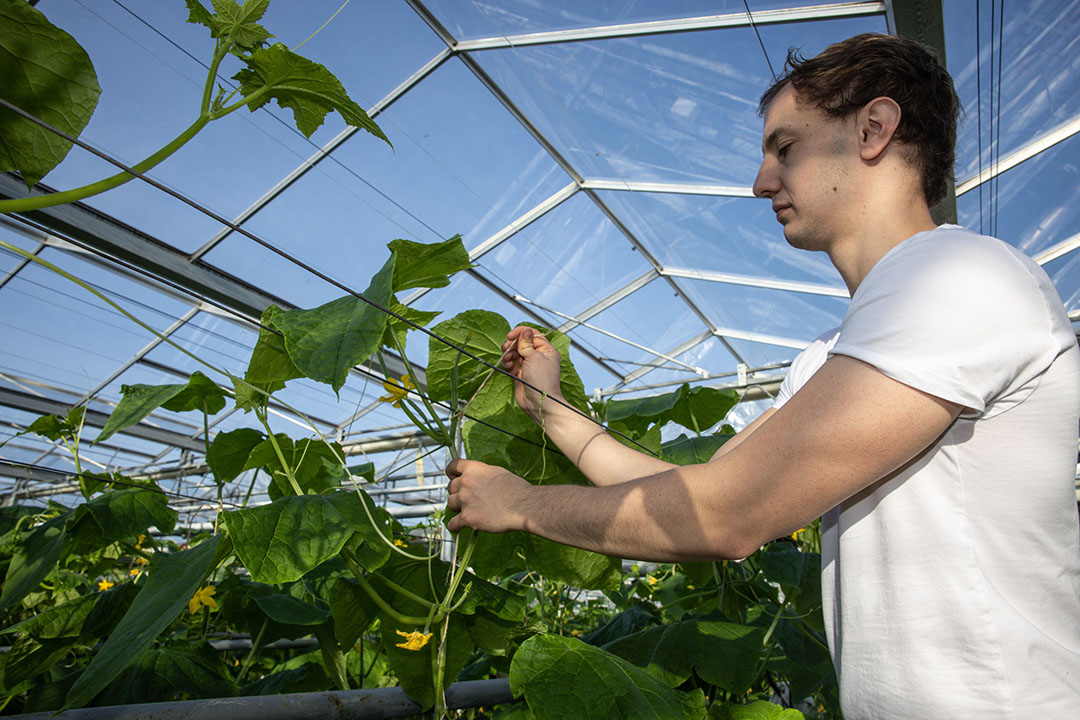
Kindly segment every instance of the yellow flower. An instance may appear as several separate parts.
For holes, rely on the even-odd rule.
[[[400,539],[394,539],[393,544],[398,547],[406,548],[410,547],[408,543]]]
[[[806,528],[802,528],[792,533],[790,537],[794,540],[798,540],[798,535],[806,531]]]
[[[402,401],[408,393],[408,391],[414,388],[411,377],[407,374],[401,376],[400,381],[392,378],[387,378],[382,384],[388,395],[380,397],[378,401],[391,403],[395,407],[400,407]]]
[[[216,588],[212,585],[201,588],[197,591],[189,601],[189,612],[192,614],[198,612],[201,607],[204,606],[214,609],[218,607],[216,602],[212,597],[216,592]]]
[[[575,637],[579,637],[583,634],[581,630],[579,629],[573,629],[571,632],[571,636]]]
[[[128,573],[130,577],[137,577],[140,573],[141,572],[139,568],[131,568]]]
[[[135,563],[138,565],[148,565],[150,561],[146,558],[138,555],[135,559]]]
[[[656,585],[659,581],[655,577],[651,576],[647,576],[646,579],[647,584],[651,587]]]
[[[141,549],[142,544],[144,543],[146,539],[146,535],[139,535],[135,546],[136,549]]]
[[[106,591],[113,587],[114,583],[106,578],[104,578],[98,581],[98,590],[102,592]]]
[[[411,651],[418,651],[424,647],[429,641],[433,633],[422,633],[418,631],[414,631],[407,633],[400,630],[394,631],[400,636],[406,638],[405,642],[395,644],[396,647]]]

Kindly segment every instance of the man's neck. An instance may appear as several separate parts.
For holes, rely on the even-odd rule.
[[[932,229],[936,226],[925,203],[918,203],[914,206],[898,207],[892,212],[879,213],[872,217],[867,217],[853,226],[854,230],[836,241],[828,251],[830,259],[841,275],[852,296],[866,276],[877,262],[894,247],[915,234]]]

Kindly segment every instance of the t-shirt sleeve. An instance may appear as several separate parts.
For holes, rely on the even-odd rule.
[[[1048,367],[1058,353],[1045,286],[1050,283],[1041,270],[998,241],[967,234],[958,239],[931,234],[927,239],[914,238],[895,248],[871,270],[853,298],[832,354],[849,356],[868,363],[886,375],[912,387],[963,406],[977,414],[984,412],[989,403],[1024,385]]]
[[[778,409],[784,405],[791,396],[795,394],[826,361],[829,351],[833,346],[837,339],[839,328],[834,328],[827,331],[814,340],[796,357],[785,376],[773,405],[773,409]]]

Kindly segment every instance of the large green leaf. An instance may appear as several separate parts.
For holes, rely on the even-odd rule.
[[[271,477],[269,493],[272,500],[295,493],[287,479],[278,454],[279,449],[302,491],[320,493],[329,489],[338,483],[344,475],[335,458],[344,456],[338,443],[325,443],[320,440],[304,438],[295,442],[285,434],[275,434],[276,447],[269,437],[255,445],[250,452],[243,469],[264,468]]]
[[[161,702],[182,698],[214,698],[229,697],[235,694],[236,686],[220,654],[206,642],[195,646],[154,648],[142,652],[98,697],[98,705],[126,705],[145,702]]]
[[[329,493],[325,496],[337,509],[356,534],[349,540],[349,550],[364,569],[374,571],[388,561],[391,552],[389,544],[392,540],[394,530],[392,517],[386,509],[376,506],[373,500],[362,490],[358,489],[353,491],[346,490]]]
[[[492,365],[497,365],[502,357],[501,345],[510,329],[509,323],[496,313],[484,310],[467,310],[448,320],[442,322],[432,328],[433,333]],[[451,382],[455,364],[457,368],[459,400],[468,401],[491,372],[490,368],[464,355],[433,337],[429,340],[428,363],[426,373],[428,395],[435,401],[451,401]],[[500,374],[494,374],[490,380],[510,381]]]
[[[325,623],[330,617],[330,613],[326,610],[287,594],[271,592],[268,587],[268,592],[255,594],[253,599],[261,610],[275,622],[292,625],[311,626]]]
[[[335,636],[340,647],[351,647],[370,626],[380,611],[372,599],[367,595],[356,581],[349,578],[339,578],[330,588],[329,604],[331,613],[334,618]]]
[[[479,533],[471,565],[481,577],[490,577],[512,574],[517,567],[507,560],[514,559],[520,552],[524,557],[523,566],[539,573],[547,578],[585,589],[613,590],[619,586],[621,579],[621,561],[616,558],[561,544],[525,533],[512,532],[499,535]]]
[[[265,440],[265,434],[253,428],[239,428],[233,431],[217,434],[210,445],[206,460],[212,470],[217,481],[224,484],[233,480],[244,470],[253,449]]]
[[[172,532],[179,513],[167,506],[167,498],[164,493],[144,488],[126,488],[102,494],[75,509],[68,527],[69,536],[76,544],[76,549],[83,552],[97,549],[117,540],[138,535],[152,525],[165,533]]]
[[[289,310],[278,314],[274,322],[284,335],[285,345],[294,364],[308,377],[319,382],[330,384],[336,392],[343,386],[351,369],[368,358],[381,342],[386,325],[386,315],[381,309],[353,295],[348,295],[310,310]],[[363,295],[366,300],[384,307],[388,305],[392,296],[392,281],[395,264],[393,254],[375,275]]]
[[[747,691],[754,680],[755,664],[762,648],[763,631],[759,628],[720,622],[694,619],[643,630],[605,644],[604,649],[646,670],[659,680],[673,687],[679,686],[695,672],[708,683],[737,694]]]
[[[732,389],[722,389],[698,386],[689,390],[673,408],[669,419],[697,433],[703,432],[719,423],[739,401],[739,393]]]
[[[23,635],[16,639],[3,658],[2,673],[3,688],[10,693],[19,692],[25,689],[20,686],[46,671],[60,661],[76,643],[76,638],[59,638],[39,639],[29,635]]]
[[[265,407],[268,398],[262,393],[271,393],[284,388],[287,381],[303,376],[290,357],[286,348],[284,339],[276,324],[277,319],[284,311],[272,303],[261,313],[259,334],[245,373],[243,382],[238,381],[234,383],[238,406],[247,410],[257,407]]]
[[[189,378],[188,382],[181,391],[163,404],[165,409],[175,412],[204,411],[209,415],[214,415],[226,406],[226,394],[219,386],[208,377],[199,371],[194,371]]]
[[[682,693],[660,682],[643,670],[610,653],[572,638],[544,635],[537,635],[524,642],[515,655],[510,669],[510,684],[515,696],[523,695],[537,720],[562,720],[566,718],[643,720],[647,719],[701,720],[706,712],[704,696],[700,689],[690,693]]]
[[[401,239],[390,242],[387,246],[396,257],[396,262],[393,283],[393,293],[416,287],[437,288],[448,286],[450,282],[449,276],[459,271],[472,267],[468,253],[464,247],[459,234],[445,241],[427,244]]]
[[[149,385],[139,384],[121,386],[122,398],[94,442],[102,442],[121,430],[138,423],[159,407],[176,412],[206,409],[207,414],[214,414],[223,409],[226,403],[224,393],[212,380],[197,370],[191,376],[187,384]]]
[[[675,422],[697,433],[705,431],[720,422],[740,398],[735,390],[704,387],[690,388],[688,384],[683,384],[677,390],[664,394],[631,399],[609,401],[606,408],[606,421],[618,422],[635,432],[644,432],[645,428],[655,423],[661,425],[669,421]]]
[[[40,638],[54,638],[79,637],[85,623],[96,603],[105,593],[81,595],[75,599],[40,611],[29,618],[9,627],[0,630],[2,634],[21,632]],[[114,593],[119,588],[114,588],[107,593]]]
[[[214,536],[191,549],[171,555],[161,554],[155,556],[151,563],[145,584],[120,622],[71,689],[65,702],[65,709],[84,706],[91,700],[140,654],[150,646],[153,641],[178,615],[201,584],[214,560],[220,536]]]
[[[46,522],[31,531],[25,541],[21,542],[15,551],[8,567],[0,599],[0,611],[6,610],[18,602],[40,584],[56,566],[67,545],[68,536],[65,528],[72,512],[68,512]]]
[[[716,434],[699,437],[689,437],[683,433],[676,439],[662,444],[660,450],[662,459],[677,465],[699,464],[709,462],[717,450],[734,435],[722,432]]]
[[[312,569],[338,553],[354,531],[331,501],[317,495],[283,497],[267,505],[224,513],[225,523],[238,555],[254,580],[264,583],[278,583],[295,581]]]
[[[0,75],[3,79],[3,96],[5,100],[72,136],[78,136],[88,122],[97,104],[100,90],[92,63],[84,50],[69,34],[51,24],[42,13],[22,0],[4,0],[0,5]],[[18,170],[28,187],[32,187],[65,157],[71,147],[70,142],[3,107],[0,111],[0,171]]]
[[[247,105],[252,112],[274,99],[283,109],[292,109],[296,127],[309,138],[322,124],[327,114],[335,110],[339,112],[347,124],[364,130],[389,143],[384,133],[365,111],[350,98],[336,77],[323,66],[294,53],[281,43],[256,50],[248,57],[242,58],[247,67],[233,76],[240,84],[244,98],[250,98]]]

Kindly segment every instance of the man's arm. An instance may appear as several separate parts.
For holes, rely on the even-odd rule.
[[[556,541],[612,555],[659,561],[682,561],[745,557],[766,542],[797,529],[861,490],[892,473],[938,440],[963,408],[890,379],[871,366],[848,357],[834,356],[786,403],[729,452],[710,463],[672,469],[647,477],[607,487],[533,486],[509,472],[473,461],[453,461],[446,471],[451,478],[449,507],[459,513],[449,524],[453,532],[467,526],[494,532],[524,530]]]
[[[544,396],[521,383],[515,383],[515,398],[519,406],[539,424],[545,433],[595,486],[607,486],[669,470],[677,466],[631,448],[617,441],[593,420],[565,406],[559,383],[560,355],[543,334],[527,326],[518,326],[512,330],[503,346],[505,368],[515,376],[544,391]]]

